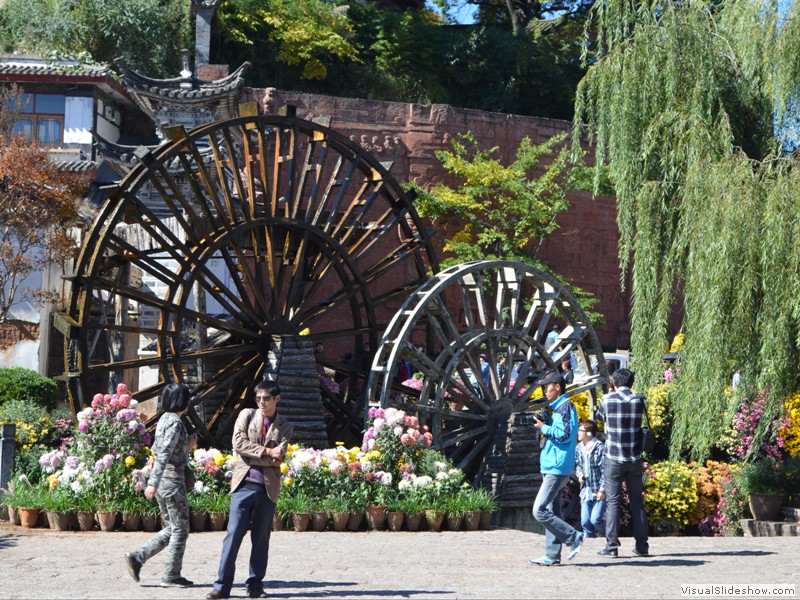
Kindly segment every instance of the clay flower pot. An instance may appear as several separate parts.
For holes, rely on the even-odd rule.
[[[77,514],[78,527],[80,531],[89,531],[93,530],[95,523],[95,513],[90,511],[79,511]]]
[[[208,514],[207,512],[195,511],[190,511],[190,527],[191,531],[200,532],[205,531]]]
[[[138,530],[141,522],[141,513],[137,512],[123,512],[122,521],[122,526],[125,531],[134,531]]]
[[[777,521],[780,515],[783,503],[783,494],[754,493],[750,493],[748,500],[749,507],[754,519],[766,521]]]
[[[400,511],[389,511],[387,514],[387,519],[389,531],[396,532],[401,530],[405,519],[404,513]]]
[[[286,526],[286,515],[276,511],[273,515],[273,519],[272,528],[273,531],[281,531],[285,530]]]
[[[431,509],[425,510],[425,516],[426,522],[430,531],[435,531],[437,532],[441,530],[442,524],[444,521],[445,515],[444,511]]]
[[[46,513],[50,529],[58,531],[66,531],[70,529],[71,517],[69,513],[63,512],[46,511]]]
[[[446,519],[449,531],[458,531],[461,527],[463,521],[464,515],[462,514],[456,514],[448,513]]]
[[[375,530],[379,530],[383,528],[386,517],[386,506],[370,506],[365,511],[367,522],[370,529]]]
[[[333,527],[334,531],[344,531],[347,527],[350,517],[350,512],[332,512],[331,515],[331,519],[333,523]]]
[[[479,511],[467,511],[464,515],[464,526],[467,531],[475,531],[479,529],[480,524],[481,512]]]
[[[17,507],[13,507],[9,506],[7,509],[8,513],[8,518],[10,523],[16,525],[20,525],[20,521],[19,510]]]
[[[485,530],[491,529],[492,514],[494,513],[486,511],[482,511],[481,514],[479,528]]]
[[[159,527],[159,515],[154,514],[142,515],[142,527],[144,531],[149,532],[153,532],[158,531]]]
[[[305,531],[308,529],[311,519],[311,512],[303,512],[301,513],[293,513],[292,518],[293,524],[295,531]]]
[[[228,513],[224,512],[210,512],[209,515],[210,529],[213,531],[221,531],[225,529],[228,517]]]
[[[39,519],[39,515],[40,509],[36,508],[20,508],[19,510],[20,520],[21,526],[27,528],[32,528],[36,527]]]
[[[415,514],[406,514],[405,516],[406,528],[410,531],[418,531],[421,526],[423,517],[423,513],[417,513]]]
[[[117,512],[102,512],[98,512],[94,515],[99,526],[101,531],[108,532],[113,531],[116,525],[117,516]]]
[[[351,511],[347,526],[347,530],[355,531],[359,530],[364,517],[364,511]]]
[[[327,529],[327,525],[328,517],[327,512],[319,511],[312,511],[311,516],[312,523],[312,527],[313,531],[324,531]]]

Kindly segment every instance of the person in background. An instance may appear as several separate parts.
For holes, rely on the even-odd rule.
[[[280,467],[294,428],[276,411],[280,399],[280,387],[273,381],[262,381],[255,388],[255,399],[258,409],[243,409],[235,422],[232,444],[238,456],[231,482],[231,499],[228,528],[224,539],[217,580],[213,584],[214,589],[205,596],[210,600],[229,598],[234,579],[237,554],[244,536],[249,528],[251,532],[251,550],[249,564],[249,576],[246,582],[249,598],[267,598],[263,587],[268,561],[270,537],[274,512],[280,491]]]
[[[125,560],[130,575],[136,582],[140,582],[140,571],[145,562],[164,548],[168,548],[161,583],[162,587],[190,587],[194,583],[180,575],[189,531],[189,511],[187,498],[186,473],[190,451],[196,447],[196,435],[189,436],[180,418],[189,410],[190,390],[184,383],[172,383],[163,388],[158,405],[164,411],[157,424],[152,451],[154,458],[153,466],[144,494],[149,501],[156,497],[165,527],[146,543],[134,552],[125,554]]]
[[[587,538],[594,538],[600,536],[605,536],[605,513],[606,507],[604,487],[604,444],[596,438],[597,430],[596,423],[592,420],[587,420],[580,423],[578,430],[578,443],[576,453],[576,474],[580,483],[581,523],[584,534]]]
[[[576,409],[565,393],[565,387],[562,376],[557,372],[551,372],[535,383],[542,386],[544,395],[550,403],[552,414],[551,423],[545,423],[534,415],[533,426],[546,438],[540,454],[540,471],[542,475],[542,482],[533,505],[533,516],[545,529],[545,555],[529,561],[532,565],[550,566],[560,564],[562,545],[569,544],[571,548],[567,559],[572,560],[580,552],[583,541],[583,534],[564,521],[562,510],[562,491],[574,470],[578,423]]]
[[[737,367],[733,375],[732,380],[732,388],[735,390],[739,387],[741,379],[740,367]]]
[[[627,369],[620,369],[614,372],[611,382],[612,391],[602,397],[596,416],[597,420],[605,423],[605,434],[604,486],[607,501],[606,518],[606,546],[597,553],[607,557],[617,557],[620,544],[618,535],[622,484],[625,483],[629,497],[635,543],[633,554],[637,556],[648,556],[649,552],[647,515],[644,508],[642,476],[643,472],[641,438],[640,432],[645,412],[645,400],[640,396],[634,395],[630,388],[634,382],[634,373]]]
[[[545,345],[546,349],[550,350],[557,341],[560,329],[559,324],[554,324],[551,329],[548,333],[545,340]]]
[[[571,361],[569,355],[567,355],[562,358],[561,363],[561,373],[565,383],[568,385],[573,383],[574,377],[574,372],[572,368]]]

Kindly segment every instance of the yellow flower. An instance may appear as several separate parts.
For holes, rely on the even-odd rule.
[[[222,466],[225,462],[225,457],[222,452],[218,451],[214,453],[213,457],[214,461],[217,466]]]
[[[135,461],[134,457],[128,455],[125,459],[125,465],[128,467],[132,467],[135,465]]]
[[[55,489],[58,485],[59,483],[58,476],[57,474],[53,474],[49,476],[48,476],[47,480],[48,482],[49,488],[51,491]]]
[[[286,474],[289,470],[289,466],[286,462],[282,463],[281,462],[280,469],[281,474]]]
[[[344,446],[345,443],[342,441],[339,441],[335,442],[335,444],[337,447],[342,446]]]
[[[288,486],[292,485],[293,481],[294,480],[290,477],[286,477],[283,482],[284,486]]]

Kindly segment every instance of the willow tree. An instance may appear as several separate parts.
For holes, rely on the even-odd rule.
[[[685,452],[702,459],[716,440],[731,407],[725,391],[734,364],[740,364],[746,384],[772,389],[773,408],[800,383],[800,171],[796,157],[784,151],[792,102],[800,88],[800,17],[797,3],[746,0],[632,1],[611,0],[595,4],[587,30],[587,73],[577,93],[575,141],[587,130],[595,143],[597,164],[607,164],[618,195],[619,259],[624,272],[632,271],[632,346],[640,388],[656,382],[661,374],[660,358],[667,338],[669,317],[676,303],[683,303],[685,340],[681,373],[674,395],[673,455]]]

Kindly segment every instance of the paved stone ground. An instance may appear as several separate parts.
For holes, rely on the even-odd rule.
[[[596,556],[604,540],[589,540],[576,560],[559,567],[530,567],[528,559],[543,554],[544,536],[511,529],[497,529],[492,531],[395,533],[275,532],[272,539],[267,591],[272,598],[400,599],[611,598],[680,598],[680,584],[795,584],[800,591],[800,537],[701,538],[697,537],[651,538],[651,558],[637,558],[630,555],[634,540],[623,539],[623,551],[617,560]],[[157,556],[144,566],[140,585],[129,579],[122,557],[124,552],[134,549],[152,534],[141,532],[57,532],[44,529],[27,530],[0,521],[0,598],[204,598],[215,578],[223,532],[191,533],[182,574],[197,584],[185,590],[158,587],[163,559]],[[246,598],[243,582],[246,577],[250,542],[245,538],[237,565],[237,583],[232,597]]]

